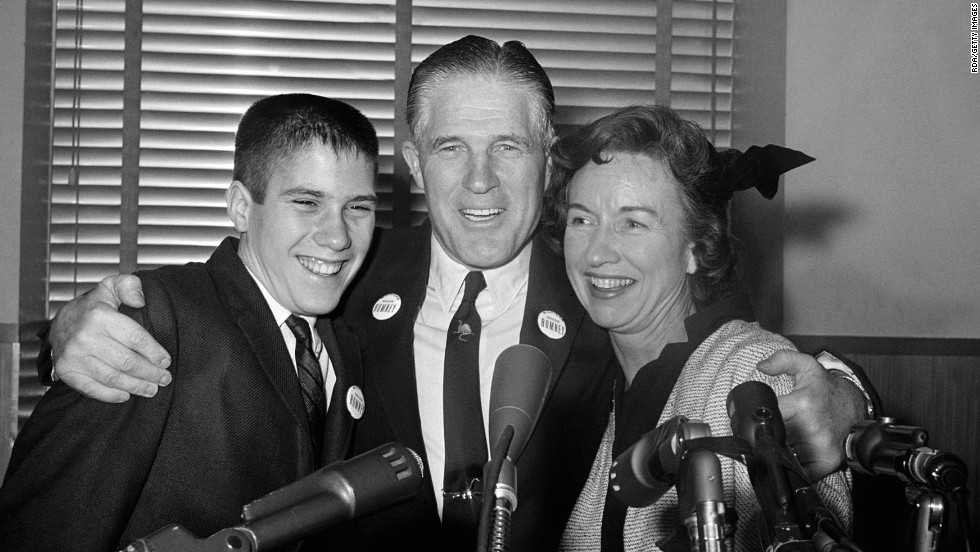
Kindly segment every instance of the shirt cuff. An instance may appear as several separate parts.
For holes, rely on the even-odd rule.
[[[868,392],[861,383],[860,379],[852,368],[843,360],[825,350],[823,350],[816,354],[816,360],[831,374],[848,380],[860,390],[864,398],[865,404],[865,420],[874,420],[878,417],[873,402]]]

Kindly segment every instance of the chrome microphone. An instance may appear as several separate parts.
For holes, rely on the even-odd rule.
[[[965,462],[955,454],[927,447],[928,433],[921,427],[896,425],[893,418],[882,417],[877,420],[857,422],[853,425],[845,442],[845,456],[848,467],[857,472],[872,475],[886,475],[895,476],[907,484],[943,492],[953,492],[966,487],[967,469]]]
[[[700,422],[692,422],[683,416],[675,416],[653,430],[647,433],[615,459],[610,470],[610,485],[618,500],[624,504],[634,507],[646,507],[657,501],[676,483],[681,460],[689,440],[710,436],[710,427]]]
[[[715,453],[707,449],[694,447],[683,455],[677,487],[679,500],[679,511],[687,530],[692,550],[700,552],[726,552],[726,536],[725,513],[726,509],[724,501],[720,460]]]
[[[687,530],[692,549],[704,552],[721,552],[725,550],[725,507],[723,494],[720,462],[715,452],[694,445],[696,439],[711,438],[710,426],[701,422],[691,421],[683,416],[676,416],[646,434],[616,458],[610,470],[610,487],[619,501],[629,506],[638,507],[648,506],[659,500],[675,483],[677,487],[679,514]]]

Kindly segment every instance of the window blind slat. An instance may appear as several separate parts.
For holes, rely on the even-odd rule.
[[[222,238],[234,232],[224,210],[224,192],[232,176],[233,136],[241,113],[260,96],[290,92],[310,92],[348,101],[367,115],[377,127],[380,142],[378,223],[391,224],[395,157],[405,136],[396,136],[394,99],[395,75],[396,0],[300,1],[232,0],[143,0],[140,107],[140,204],[138,208],[138,267],[203,260]],[[74,6],[58,7],[55,26],[51,214],[51,309],[118,269],[123,96],[125,0],[85,0],[81,57],[75,53]],[[492,3],[413,0],[410,59],[415,64],[443,44],[467,34],[480,34],[499,41],[522,40],[545,66],[556,89],[559,126],[585,123],[624,105],[655,102],[658,2],[647,0],[596,2],[592,0],[496,0]],[[734,7],[731,2],[673,0],[671,15],[670,58],[670,102],[685,116],[714,129],[720,146],[730,141]],[[406,198],[413,212],[424,212],[424,199],[419,190]]]
[[[547,71],[555,88],[558,107],[556,122],[561,126],[584,123],[625,105],[656,103],[657,2],[648,1],[603,3],[582,0],[525,2],[507,0],[493,3],[461,3],[444,0],[416,0],[413,4],[413,62],[418,63],[440,46],[467,34],[480,34],[499,41],[520,40],[531,49]],[[732,24],[734,13],[732,2],[676,1],[671,3],[670,49],[670,104],[709,126],[725,120],[717,111],[731,104],[719,95],[730,94]]]
[[[143,0],[140,110],[140,199],[137,238],[139,266],[200,260],[226,235],[234,233],[224,209],[224,191],[232,178],[233,136],[242,112],[259,97],[286,92],[308,92],[344,99],[362,109],[378,127],[382,142],[381,171],[390,173],[393,163],[394,1],[198,1]],[[122,103],[125,0],[85,0],[82,22],[83,39],[79,57],[75,51],[75,7],[56,10],[52,204],[52,283],[71,277],[88,284],[118,270],[122,133]],[[52,306],[64,299],[65,287],[51,286]],[[75,164],[79,186],[69,185],[69,167]],[[391,208],[382,198],[380,209]]]

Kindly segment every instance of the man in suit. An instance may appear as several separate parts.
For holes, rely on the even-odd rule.
[[[364,346],[365,393],[372,405],[355,434],[355,450],[368,449],[377,441],[395,439],[424,452],[432,484],[426,494],[407,504],[360,521],[357,542],[365,551],[398,542],[441,543],[441,549],[475,549],[475,513],[480,502],[466,490],[482,491],[477,482],[487,454],[471,459],[467,477],[453,479],[454,450],[448,433],[464,414],[451,409],[451,402],[469,402],[477,407],[475,427],[467,428],[474,448],[487,449],[485,430],[495,358],[508,346],[522,342],[542,349],[552,362],[552,379],[541,418],[517,464],[517,508],[513,515],[510,539],[513,550],[553,550],[594,458],[612,395],[611,347],[605,333],[592,323],[572,293],[561,260],[536,234],[547,177],[547,158],[552,139],[553,94],[547,75],[530,53],[517,41],[502,45],[472,35],[439,49],[416,68],[410,86],[407,117],[413,138],[402,149],[416,183],[425,191],[430,222],[423,226],[379,232],[368,266],[343,305],[343,318],[362,342],[384,336],[382,341]],[[447,334],[456,330],[453,320],[472,272],[480,272],[487,286],[475,297],[482,327],[479,333],[478,388],[468,396],[447,387],[452,372],[465,369],[447,362]],[[461,518],[446,510],[470,507]],[[377,309],[392,301],[398,305],[393,311]]]
[[[228,213],[241,239],[226,238],[206,262],[139,272],[147,306],[128,313],[170,353],[173,383],[156,398],[109,404],[87,398],[58,383],[43,397],[16,442],[0,496],[0,550],[114,550],[174,522],[203,537],[240,522],[241,506],[347,455],[355,419],[361,417],[361,370],[356,339],[328,317],[365,258],[373,233],[378,142],[372,125],[360,112],[341,102],[307,94],[290,94],[260,99],[244,114],[236,134],[234,179],[226,194]]]
[[[355,522],[352,546],[375,550],[384,545],[425,545],[454,550],[475,548],[476,478],[488,447],[485,425],[495,358],[504,348],[520,342],[536,345],[550,357],[554,371],[541,418],[517,464],[517,505],[512,524],[512,550],[556,550],[566,520],[591,466],[606,422],[612,391],[612,353],[607,336],[589,320],[570,289],[561,258],[547,248],[537,230],[548,173],[554,106],[553,88],[544,70],[520,42],[499,43],[471,35],[438,49],[415,69],[410,86],[407,112],[413,139],[402,148],[416,183],[425,190],[430,222],[420,227],[377,232],[366,270],[343,305],[342,318],[357,336],[364,356],[366,411],[355,432],[354,454],[393,439],[423,453],[431,485],[426,494],[407,504]],[[118,325],[110,310],[122,298],[135,305],[131,283],[116,277],[79,302],[85,324],[65,320],[54,344],[64,366],[85,370],[83,375],[57,371],[94,396],[125,401],[126,391],[152,395],[157,384],[166,384],[166,355],[138,334]],[[838,382],[818,367],[783,362],[772,371],[805,375],[806,389],[791,399],[805,405],[798,419],[815,420],[804,435],[813,443],[818,432],[831,470],[841,463],[840,436],[860,414],[860,392],[850,384]],[[458,340],[475,343],[476,385],[458,383],[450,344]],[[83,326],[97,342],[106,343],[105,366],[84,363],[85,341],[73,336]],[[464,302],[471,301],[479,316],[480,329],[458,318]],[[823,409],[811,409],[815,397],[829,396],[828,387],[835,396]],[[466,468],[462,480],[446,480],[460,464]],[[133,365],[126,375],[106,366],[128,366]],[[450,432],[473,438],[459,442]]]

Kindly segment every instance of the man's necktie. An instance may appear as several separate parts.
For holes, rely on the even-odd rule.
[[[444,369],[444,389],[443,394],[445,449],[446,457],[443,488],[443,526],[448,545],[455,549],[472,549],[476,544],[476,532],[481,504],[482,488],[479,480],[488,456],[486,445],[480,393],[479,362],[479,348],[481,321],[475,305],[476,298],[486,285],[482,272],[469,272],[465,279],[462,302],[453,317],[448,330]]]
[[[320,369],[320,365],[314,352],[310,327],[306,320],[295,315],[291,315],[285,322],[296,338],[295,356],[300,384],[314,445],[315,463],[319,465],[321,458],[326,408],[326,402],[323,377]]]

